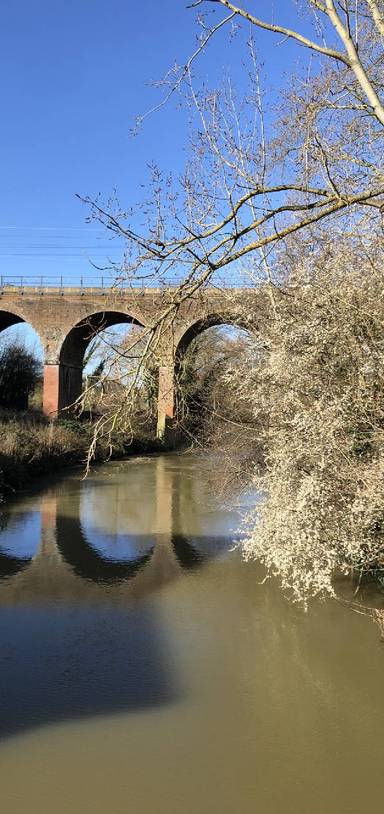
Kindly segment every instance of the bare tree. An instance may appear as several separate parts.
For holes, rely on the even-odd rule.
[[[381,227],[384,198],[382,95],[381,67],[383,54],[380,8],[377,3],[361,6],[350,2],[337,11],[333,3],[308,2],[302,4],[314,25],[318,42],[292,29],[259,20],[242,8],[220,0],[193,3],[200,9],[228,7],[230,14],[209,27],[204,15],[199,19],[203,30],[197,48],[175,79],[168,79],[169,87],[163,102],[183,85],[194,124],[189,162],[181,179],[173,184],[154,166],[148,196],[142,207],[148,226],[140,235],[130,227],[130,215],[115,200],[105,203],[85,198],[93,217],[127,242],[124,266],[114,269],[116,285],[140,278],[141,282],[176,283],[156,321],[143,332],[142,347],[146,349],[136,367],[138,379],[146,368],[145,356],[156,362],[156,350],[166,327],[172,322],[182,302],[207,284],[237,283],[245,273],[250,284],[266,279],[275,315],[277,319],[276,286],[284,288],[285,280],[281,273],[281,247],[291,235],[303,233],[317,245],[316,229],[323,223],[334,241],[349,231],[357,235],[364,225],[364,232]],[[282,88],[277,112],[271,110],[263,85],[255,41],[248,39],[248,89],[241,99],[230,79],[217,89],[195,86],[191,67],[217,32],[237,19],[246,21],[255,31],[259,28],[293,39],[310,57],[307,69],[290,78],[289,87]],[[133,386],[126,391],[125,400],[129,405]],[[320,64],[313,66],[313,54]],[[298,4],[292,2],[292,15]]]
[[[243,6],[238,6],[227,0],[197,0],[191,5],[195,7],[218,3],[230,10],[232,15],[243,19],[257,28],[266,30],[293,40],[316,54],[327,57],[348,68],[354,75],[358,87],[350,90],[352,96],[362,93],[366,100],[366,109],[384,126],[384,106],[372,76],[372,70],[376,61],[380,61],[380,51],[372,57],[362,53],[360,48],[359,37],[368,31],[376,46],[381,43],[384,36],[384,16],[382,0],[369,0],[365,2],[357,3],[346,0],[336,3],[332,0],[307,0],[302,5],[312,14],[317,40],[303,35],[297,30],[258,18]]]
[[[141,337],[142,351],[133,381],[137,382],[148,360],[156,361],[156,348],[183,301],[208,284],[237,283],[244,274],[249,284],[265,289],[265,319],[258,323],[265,354],[256,366],[237,364],[226,372],[226,384],[251,411],[266,453],[267,475],[255,485],[269,491],[269,497],[252,517],[246,554],[260,557],[297,599],[334,591],[332,577],[336,567],[344,572],[354,567],[362,574],[383,567],[382,476],[382,359],[384,314],[382,310],[382,218],[384,206],[383,3],[375,1],[291,0],[292,19],[303,13],[303,30],[263,19],[227,0],[198,0],[191,5],[199,13],[200,36],[195,51],[180,70],[166,78],[166,93],[159,107],[183,87],[193,123],[190,158],[180,181],[172,184],[155,166],[147,200],[143,205],[148,227],[140,235],[130,226],[130,215],[115,200],[106,204],[85,198],[95,218],[127,241],[124,267],[115,270],[117,283],[135,278],[179,283],[164,299],[163,311]],[[261,30],[296,43],[306,62],[271,105],[260,64],[256,35],[247,38],[248,65],[246,93],[240,96],[229,77],[218,89],[197,84],[192,69],[214,37],[237,22],[244,23],[254,35]],[[130,384],[124,402],[129,404],[135,390]],[[217,12],[213,25],[209,12]],[[251,325],[253,314],[245,315]]]
[[[242,261],[258,252],[265,258],[267,252],[288,235],[364,206],[382,212],[384,184],[380,157],[383,145],[384,108],[382,94],[383,25],[381,3],[353,3],[349,0],[336,6],[332,0],[308,0],[302,4],[309,14],[316,38],[312,39],[291,28],[262,20],[227,0],[199,0],[191,5],[196,8],[225,7],[231,13],[209,27],[206,14],[200,17],[202,32],[197,49],[175,79],[168,78],[169,88],[164,99],[184,85],[199,117],[197,153],[198,162],[192,160],[179,187],[171,189],[155,168],[151,191],[152,203],[146,201],[146,209],[151,213],[147,233],[140,235],[132,231],[125,213],[89,200],[94,216],[127,241],[127,257],[123,275],[153,275],[166,280],[173,272],[182,275],[181,297],[186,286],[193,291],[223,271],[226,275]],[[320,60],[320,64],[300,73],[289,89],[284,88],[280,115],[273,125],[278,134],[268,138],[263,112],[264,100],[260,86],[255,45],[251,44],[250,83],[242,119],[233,89],[228,90],[223,110],[222,92],[194,90],[191,65],[220,29],[233,23],[235,19],[290,39]],[[244,117],[248,125],[244,139]],[[292,2],[292,15],[298,4]]]

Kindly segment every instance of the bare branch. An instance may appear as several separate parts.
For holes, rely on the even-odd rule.
[[[381,36],[384,37],[384,13],[382,1],[379,6],[378,0],[367,0],[368,5],[371,11],[373,19],[378,30]]]
[[[145,113],[137,117],[137,124],[141,124],[145,119],[165,106],[173,95],[181,86],[186,77],[189,73],[194,62],[203,51],[210,40],[220,29],[231,21],[237,14],[232,13],[208,30],[196,49],[189,58],[183,67],[178,78],[172,85],[170,89],[163,99],[160,102]]]
[[[276,33],[282,34],[286,37],[297,41],[299,44],[319,53],[341,62],[346,65],[349,65],[349,60],[342,52],[320,45],[314,41],[309,39],[295,30],[277,24],[269,23],[256,17],[249,12],[242,8],[234,5],[230,0],[206,0],[206,2],[218,2],[230,9],[233,13],[243,18],[256,27]]]

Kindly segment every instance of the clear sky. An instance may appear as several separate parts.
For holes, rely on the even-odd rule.
[[[174,62],[183,63],[195,45],[196,25],[194,12],[186,10],[187,0],[78,0],[20,0],[16,3],[2,3],[0,42],[0,85],[2,122],[0,132],[0,272],[4,275],[63,275],[67,278],[93,274],[86,256],[102,264],[105,259],[107,240],[92,227],[85,228],[86,211],[74,193],[93,196],[100,192],[106,196],[116,187],[119,197],[128,207],[140,199],[148,174],[147,165],[152,159],[166,169],[180,170],[184,162],[187,140],[185,114],[172,103],[148,119],[138,135],[133,139],[130,131],[135,118],[160,100],[160,91],[149,86],[150,80],[159,79]],[[220,35],[200,61],[199,71],[213,82],[228,67],[241,82],[242,66],[238,49],[228,47],[228,34]],[[278,83],[294,51],[289,45],[280,46],[268,36],[262,40],[270,81]],[[268,16],[271,12],[271,2],[260,0],[258,11]],[[284,14],[287,9],[287,0],[277,0],[275,6]],[[215,6],[217,18],[223,11]]]

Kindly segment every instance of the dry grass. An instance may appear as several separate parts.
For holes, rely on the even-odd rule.
[[[68,419],[51,423],[38,412],[17,413],[10,411],[0,411],[0,494],[5,495],[25,486],[33,478],[70,465],[85,465],[93,433],[93,425],[88,421],[81,422]],[[114,439],[113,457],[122,457],[129,454],[155,449],[156,445],[155,440],[141,433],[129,444],[121,437]],[[111,455],[109,446],[101,440],[95,452],[95,461],[107,460]]]

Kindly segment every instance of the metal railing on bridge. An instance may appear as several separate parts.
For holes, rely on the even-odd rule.
[[[164,278],[152,276],[112,278],[108,276],[94,276],[84,275],[79,277],[47,275],[38,276],[30,275],[0,275],[0,289],[2,293],[8,290],[32,288],[42,290],[66,290],[70,289],[83,290],[96,289],[106,291],[124,292],[133,289],[148,289],[171,288],[179,286],[183,281],[183,275],[172,274]],[[249,278],[239,274],[225,274],[219,275],[215,272],[209,284],[218,288],[239,288],[250,287],[252,284]]]

